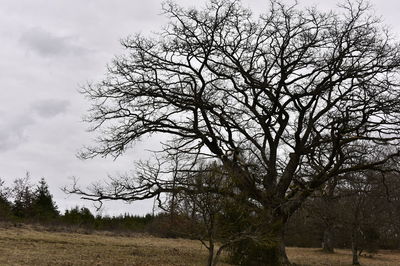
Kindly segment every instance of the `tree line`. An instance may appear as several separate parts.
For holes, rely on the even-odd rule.
[[[216,265],[222,252],[227,251],[230,263],[244,265],[250,262],[259,250],[253,243],[260,241],[273,245],[273,239],[262,239],[257,229],[263,222],[256,213],[250,211],[245,199],[240,201],[222,197],[215,191],[230,190],[229,179],[221,166],[213,164],[203,166],[196,174],[184,177],[191,190],[173,191],[162,200],[160,211],[155,215],[138,216],[127,214],[112,217],[108,216],[95,215],[86,207],[75,207],[60,213],[43,177],[35,186],[30,181],[29,175],[15,179],[11,187],[6,187],[4,181],[0,181],[0,221],[33,223],[62,228],[66,226],[88,230],[103,230],[128,233],[138,232],[147,233],[160,237],[180,237],[200,240],[209,251],[209,265]],[[372,171],[366,171],[332,180],[310,197],[291,217],[285,227],[285,246],[318,247],[327,252],[334,252],[335,247],[352,249],[354,257],[353,261],[358,262],[358,257],[365,251],[373,253],[381,249],[400,249],[400,180],[397,173],[378,174]]]
[[[118,216],[105,216],[93,214],[88,208],[77,206],[67,210],[63,213],[60,212],[49,190],[48,185],[45,179],[42,177],[36,185],[32,183],[28,172],[25,177],[20,178],[16,178],[11,186],[6,186],[4,180],[0,180],[0,221],[5,222],[10,222],[15,224],[24,223],[38,224],[45,226],[50,226],[56,230],[62,230],[66,229],[71,230],[81,229],[88,230],[104,230],[122,232],[137,232],[152,231],[157,232],[156,225],[150,225],[153,220],[153,215],[140,216],[128,214],[122,214]]]
[[[52,196],[49,191],[48,186],[44,178],[41,179],[36,186],[32,185],[30,182],[30,177],[28,172],[25,177],[15,179],[11,187],[6,187],[4,181],[0,179],[0,219],[5,220],[9,219],[46,221],[54,219],[60,215],[56,205],[53,200]]]

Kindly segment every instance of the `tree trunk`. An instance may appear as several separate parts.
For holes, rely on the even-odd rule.
[[[281,238],[277,244],[277,249],[276,253],[277,255],[277,264],[275,265],[291,265],[291,264],[287,256],[285,248],[285,245],[283,241],[283,238]],[[270,265],[274,265],[276,264],[272,264]]]
[[[359,261],[358,244],[358,235],[357,237],[358,232],[353,230],[352,237],[352,264],[355,265],[360,265]]]
[[[207,265],[210,266],[216,265],[216,261],[214,264],[214,244],[212,240],[210,240],[209,252],[208,261]]]
[[[264,213],[260,213],[257,217],[257,222],[252,221],[256,226],[245,233],[239,235],[239,239],[237,241],[233,241],[229,246],[229,250],[231,263],[236,265],[257,266],[284,266],[291,265],[285,251],[284,236],[284,230],[287,217],[278,210],[278,208],[273,209],[269,206],[264,209]],[[243,222],[244,227],[248,225]],[[250,217],[249,219],[254,219],[254,217]]]
[[[352,264],[355,265],[360,265],[359,261],[358,250],[356,245],[355,247],[353,242],[352,247],[352,258],[353,256]]]
[[[274,242],[267,241],[267,243],[262,243],[258,242],[257,245],[252,245],[248,251],[247,258],[239,263],[240,265],[255,266],[287,266],[291,265],[285,251],[285,246],[282,239],[274,239]]]
[[[323,239],[322,248],[324,252],[332,253],[334,252],[333,235],[334,235],[333,232],[332,226],[328,226],[324,231],[323,235]]]
[[[270,232],[273,242],[265,245],[269,246],[265,251],[265,256],[263,256],[263,260],[261,265],[270,266],[284,266],[291,265],[286,253],[284,241],[284,219],[280,217],[276,217],[271,225]]]

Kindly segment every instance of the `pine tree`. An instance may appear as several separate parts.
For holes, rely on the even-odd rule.
[[[30,177],[29,173],[26,173],[26,176],[22,178],[18,178],[14,180],[14,186],[12,190],[14,201],[12,205],[12,212],[16,217],[21,218],[30,218],[33,214],[32,209],[32,205],[34,196],[32,191],[32,187],[30,183]]]
[[[43,221],[44,220],[48,220],[53,219],[59,216],[59,213],[56,205],[50,192],[49,193],[48,185],[44,178],[42,178],[39,182],[39,184],[34,192],[34,197],[32,202],[32,206],[33,214],[35,218]]]
[[[9,188],[4,186],[4,181],[0,179],[0,220],[5,220],[9,219],[12,215],[11,214],[11,204],[8,198],[10,193]]]

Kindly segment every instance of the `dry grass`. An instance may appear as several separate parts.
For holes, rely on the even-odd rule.
[[[131,237],[102,234],[86,234],[51,232],[33,229],[27,226],[19,228],[2,226],[0,230],[0,265],[158,265],[204,265],[207,257],[207,250],[197,241],[178,239],[165,239],[142,235],[131,236]],[[351,255],[349,250],[339,250],[334,254],[325,254],[317,249],[299,248],[288,248],[288,254],[292,262],[301,265],[351,265]],[[362,265],[400,265],[400,252],[380,252],[372,258],[361,258]]]
[[[296,263],[296,265],[307,266],[329,266],[350,266],[352,261],[352,255],[350,250],[336,249],[334,254],[323,253],[321,249],[305,248],[300,248],[288,247],[287,252],[288,256],[292,262]],[[369,255],[360,257],[360,261],[361,265],[376,266],[396,266],[400,265],[400,251],[381,251],[377,254]]]
[[[159,265],[203,265],[207,257],[207,250],[197,241],[178,239],[165,239],[139,235],[135,237],[112,236],[101,234],[87,234],[50,232],[33,230],[25,226],[21,228],[0,228],[0,265]]]

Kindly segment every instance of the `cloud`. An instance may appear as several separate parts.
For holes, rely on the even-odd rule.
[[[33,127],[37,122],[35,118],[35,114],[41,118],[51,118],[64,113],[68,110],[70,103],[68,100],[54,99],[38,100],[29,106],[31,108],[18,113],[9,113],[6,115],[4,111],[0,112],[0,152],[11,150],[16,148],[29,139],[29,129]]]
[[[59,36],[51,33],[41,28],[36,27],[28,30],[23,33],[22,34],[19,41],[25,46],[39,55],[47,57],[55,56],[76,55],[82,55],[88,53],[89,49],[85,48],[77,43],[76,38],[69,36]]]
[[[18,146],[22,143],[27,139],[27,130],[30,125],[34,124],[34,120],[29,115],[22,114],[12,117],[7,118],[9,119],[3,118],[0,113],[1,122],[0,120],[0,152],[9,150],[14,148]]]
[[[44,100],[41,100],[34,103],[31,106],[32,111],[39,115],[40,117],[45,118],[51,118],[58,115],[66,112],[70,104],[71,103],[67,100],[53,99],[48,99]]]

